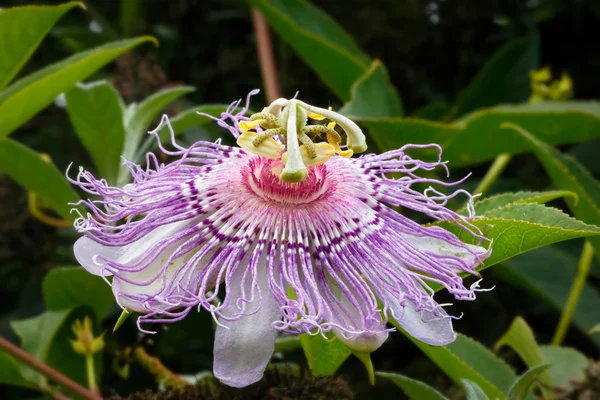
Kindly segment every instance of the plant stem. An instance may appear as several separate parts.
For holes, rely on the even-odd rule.
[[[149,355],[143,348],[139,347],[133,351],[133,358],[152,375],[154,376],[157,383],[161,383],[166,387],[181,387],[187,385],[187,381],[178,375],[171,371],[163,364],[159,358]]]
[[[259,64],[266,97],[269,103],[281,97],[281,91],[273,53],[272,45],[268,26],[264,17],[257,9],[252,9],[252,18],[254,30],[256,38]]]
[[[87,375],[88,387],[91,391],[95,393],[99,393],[99,391],[98,387],[96,383],[95,372],[94,359],[93,354],[90,354],[85,356],[86,362],[86,369]]]
[[[48,395],[57,400],[71,400],[70,398],[66,396],[61,393],[56,391],[56,388],[49,387],[45,385],[39,385],[35,387],[40,391]]]
[[[473,192],[475,194],[483,194],[488,191],[498,178],[504,170],[507,165],[511,159],[511,154],[503,153],[498,155],[482,180],[477,187]]]
[[[579,260],[577,274],[574,281],[566,304],[552,341],[552,345],[559,346],[563,341],[578,303],[589,272],[594,252],[593,248],[590,242],[586,240]]]
[[[4,350],[9,354],[16,358],[60,385],[78,395],[86,399],[95,400],[103,400],[100,396],[90,391],[54,369],[34,357],[17,346],[13,344],[4,338],[0,336],[0,348]]]

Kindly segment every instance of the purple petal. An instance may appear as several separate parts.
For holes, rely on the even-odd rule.
[[[397,299],[388,298],[390,309],[395,317],[398,324],[408,333],[415,338],[430,345],[439,346],[443,346],[453,342],[457,338],[453,329],[451,317],[439,317],[428,311],[420,312],[416,311],[414,303],[406,298],[404,308]],[[441,308],[440,311],[445,314]]]
[[[229,321],[220,318],[219,323],[225,327],[218,325],[215,336],[213,373],[220,381],[229,386],[241,388],[259,381],[262,377],[265,369],[273,353],[276,331],[272,327],[272,323],[281,319],[281,313],[278,305],[270,293],[265,277],[260,277],[259,287],[262,293],[262,302],[257,294],[253,301],[246,305],[246,309],[249,313],[259,307],[258,311],[253,314],[243,316],[237,320]],[[236,300],[242,296],[241,273],[233,277],[228,287],[230,290],[227,296],[231,296],[232,301],[223,309],[222,314],[236,316],[240,311]]]

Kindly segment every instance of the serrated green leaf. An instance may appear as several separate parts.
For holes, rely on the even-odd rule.
[[[6,86],[18,73],[37,48],[45,36],[56,23],[66,12],[75,7],[85,8],[81,2],[70,2],[55,6],[35,6],[17,7],[6,9],[0,11],[0,51],[3,55],[0,59],[0,90]]]
[[[303,0],[248,0],[249,4],[258,9],[265,17],[273,28],[300,56],[317,74],[321,79],[342,101],[350,101],[352,85],[369,69],[371,61],[358,47],[347,33],[330,17],[321,10]]]
[[[506,261],[496,269],[497,273],[506,281],[526,291],[543,302],[549,305],[559,312],[563,309],[567,302],[576,273],[577,257],[559,249],[555,246],[548,246],[524,254]],[[585,333],[597,322],[596,312],[600,309],[600,294],[590,285],[586,283],[576,310],[573,316],[573,324]],[[600,345],[600,337],[590,337],[598,345]]]
[[[466,400],[489,400],[489,399],[481,388],[477,384],[466,379],[461,379],[461,383],[465,391],[466,396]]]
[[[507,124],[506,127],[517,132],[529,143],[530,147],[534,152],[543,165],[547,173],[552,179],[554,184],[560,189],[574,192],[578,197],[577,201],[570,199],[566,200],[568,207],[575,217],[589,224],[600,225],[600,183],[594,179],[590,173],[574,159],[567,155],[563,154],[549,146],[521,127],[513,124]],[[590,238],[590,242],[594,248],[597,260],[600,260],[600,238]]]
[[[475,203],[476,215],[482,215],[490,210],[512,204],[523,204],[532,203],[543,204],[560,198],[567,197],[577,198],[575,193],[568,191],[556,191],[536,192],[532,192],[520,191],[522,192],[505,193],[489,197]]]
[[[319,335],[300,334],[300,341],[306,357],[311,372],[316,376],[325,376],[332,375],[350,355],[351,351],[339,340],[334,336],[328,340]]]
[[[0,138],[4,138],[26,122],[38,112],[53,102],[58,95],[66,91],[120,55],[134,47],[146,42],[155,42],[154,38],[146,36],[137,38],[113,42],[74,55],[40,70],[28,76],[17,81],[0,92]]]
[[[133,160],[137,151],[144,134],[148,131],[152,122],[167,105],[184,95],[195,91],[195,88],[190,86],[182,86],[164,89],[150,96],[140,103],[130,105],[125,112],[125,140],[122,155],[126,160]],[[123,164],[119,174],[119,186],[126,184],[129,178],[129,169]]]
[[[538,376],[542,376],[544,372],[549,368],[549,364],[541,364],[543,365],[538,365],[531,368],[517,379],[511,387],[508,393],[507,400],[521,400],[526,397],[530,387]],[[547,395],[546,396],[547,399],[554,398]],[[549,395],[553,392],[548,391]]]
[[[39,154],[15,141],[8,139],[0,139],[0,171],[5,173],[21,185],[28,191],[35,193],[47,206],[55,210],[63,218],[71,221],[75,218],[70,212],[72,207],[67,203],[79,201],[79,197],[64,177],[64,173],[59,171],[54,165],[42,159]]]
[[[484,66],[469,85],[461,97],[457,106],[456,115],[460,116],[479,108],[492,106],[501,103],[524,102],[530,95],[530,71],[539,68],[539,39],[535,34],[527,37],[513,40],[499,49]]]
[[[6,353],[2,350],[0,350],[0,384],[4,384],[15,385],[29,388],[33,385],[28,382],[22,374],[22,370],[19,364],[13,357]]]
[[[287,336],[279,337],[275,340],[274,352],[286,352],[298,349],[302,347],[299,337],[296,335],[291,336]]]
[[[438,392],[438,391],[424,383],[413,379],[406,376],[394,373],[377,372],[376,376],[390,380],[403,390],[404,393],[412,400],[447,400],[447,398]]]
[[[78,85],[66,93],[67,111],[71,122],[78,136],[91,156],[102,177],[112,184],[116,182],[125,135],[125,130],[123,122],[123,103],[118,93],[111,84],[105,81],[99,81],[88,84]]]
[[[552,380],[554,387],[571,388],[570,380],[581,381],[585,379],[585,370],[588,365],[588,361],[585,355],[576,350],[571,348],[552,346],[540,346],[546,363],[550,365],[548,371]]]
[[[505,362],[497,358],[493,353],[477,342],[458,333],[456,341],[446,346],[433,346],[423,343],[404,332],[394,320],[390,321],[413,342],[416,346],[457,384],[461,384],[462,379],[466,379],[477,384],[490,399],[505,399],[504,395],[510,387],[516,376]]]
[[[98,319],[104,318],[110,308],[115,302],[110,286],[100,277],[89,274],[83,267],[56,267],[46,274],[42,283],[42,290],[45,303],[47,310],[52,311],[62,310],[84,305],[89,306],[94,312]]]
[[[486,231],[486,236],[493,241],[493,248],[491,256],[478,269],[483,269],[531,250],[554,243],[575,238],[600,235],[600,227],[586,224],[571,217],[557,209],[537,204],[521,204],[517,203],[486,211],[481,218],[471,220],[473,224]],[[474,244],[478,241],[461,228],[446,222],[435,223],[456,234],[463,241]]]
[[[494,348],[496,351],[501,347],[506,345],[510,347],[518,354],[528,367],[533,368],[528,373],[517,380],[513,385],[509,393],[509,399],[524,399],[529,387],[536,376],[540,375],[540,379],[543,384],[542,389],[547,399],[553,398],[553,393],[546,388],[552,387],[552,383],[549,374],[544,372],[546,369],[536,369],[546,363],[543,354],[536,341],[534,334],[529,326],[523,318],[517,316],[513,321],[507,332],[499,339]],[[522,394],[522,397],[510,397],[513,390],[517,393]],[[527,381],[530,377],[531,381]]]
[[[420,144],[439,143],[444,150],[443,158],[450,161],[453,167],[476,164],[491,160],[502,153],[515,154],[527,152],[531,148],[530,144],[514,131],[500,128],[503,123],[510,122],[518,125],[534,133],[540,139],[552,145],[558,145],[581,142],[600,137],[600,102],[549,102],[508,106],[504,105],[477,111],[453,123],[442,123],[411,118],[387,118],[358,120],[369,129],[370,137],[382,151],[396,149],[408,143]],[[415,157],[425,159],[438,156],[433,150],[412,151]]]
[[[354,83],[351,90],[351,99],[339,112],[354,119],[359,118],[381,118],[403,116],[403,110],[402,102],[397,92],[390,82],[387,71],[383,65],[379,60],[375,60],[367,71],[359,78]]]

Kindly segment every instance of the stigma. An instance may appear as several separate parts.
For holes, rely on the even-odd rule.
[[[303,182],[308,177],[308,167],[314,167],[325,163],[335,154],[345,158],[350,157],[355,153],[363,153],[367,148],[365,136],[359,127],[352,121],[346,117],[331,110],[312,106],[296,99],[288,100],[280,97],[259,113],[251,115],[249,119],[239,122],[240,135],[237,142],[240,147],[251,153],[275,160],[281,160],[282,167],[278,176],[280,180],[290,183],[296,183]],[[335,128],[339,126],[346,136],[346,150],[342,149],[342,137]]]

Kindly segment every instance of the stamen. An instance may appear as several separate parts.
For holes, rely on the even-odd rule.
[[[340,125],[347,135],[347,141],[348,149],[352,150],[355,153],[361,153],[367,150],[366,139],[361,129],[354,122],[342,115],[333,111],[309,105],[299,100],[296,100],[299,105],[311,113],[316,113],[323,116]]]
[[[263,141],[273,136],[285,134],[285,130],[282,128],[277,128],[273,129],[269,129],[261,133],[254,139],[252,143],[256,147],[260,146]]]
[[[261,138],[264,134],[260,134],[252,131],[248,131],[241,134],[236,143],[246,151],[272,159],[278,159],[283,149],[279,143],[270,137],[266,136]],[[260,140],[258,146],[254,144],[259,138]]]
[[[259,121],[261,126],[267,129],[277,128],[281,127],[281,123],[280,119],[276,116],[272,114],[265,112],[254,114],[250,117],[250,121]]]

